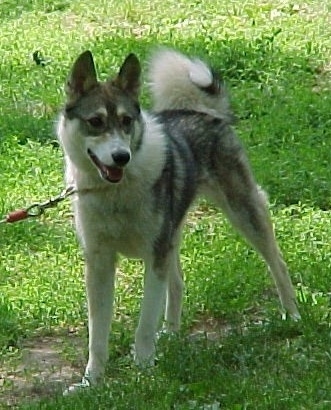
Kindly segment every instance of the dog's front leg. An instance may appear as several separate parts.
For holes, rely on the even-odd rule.
[[[116,255],[107,248],[97,252],[86,252],[86,285],[88,305],[89,350],[89,358],[85,373],[85,377],[90,383],[95,384],[102,375],[103,375],[108,357],[108,345],[109,331],[113,308],[114,290],[115,264]]]
[[[164,308],[165,297],[167,285],[167,271],[166,266],[155,268],[154,263],[145,263],[145,273],[144,294],[142,302],[141,313],[140,318],[135,337],[135,361],[137,365],[145,367],[154,364],[155,354],[155,341],[160,319]]]

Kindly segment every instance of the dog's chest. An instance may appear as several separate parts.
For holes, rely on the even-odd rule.
[[[74,206],[77,231],[84,247],[88,247],[90,243],[99,244],[121,253],[129,257],[143,258],[152,251],[153,244],[155,239],[158,235],[162,220],[162,216],[154,211],[152,202],[146,198],[132,196],[136,198],[110,198],[99,196],[94,196],[79,199]]]

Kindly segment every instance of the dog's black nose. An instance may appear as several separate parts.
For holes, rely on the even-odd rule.
[[[124,166],[129,162],[131,157],[129,152],[127,151],[117,151],[112,154],[112,157],[114,161],[117,166]]]

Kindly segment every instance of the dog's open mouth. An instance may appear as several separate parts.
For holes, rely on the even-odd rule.
[[[103,178],[108,181],[112,183],[116,183],[120,182],[123,176],[123,168],[114,166],[109,166],[105,164],[101,161],[98,158],[91,150],[88,150],[88,154],[89,156],[100,172]]]

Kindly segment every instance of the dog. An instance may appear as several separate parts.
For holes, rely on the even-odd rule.
[[[115,267],[118,254],[143,260],[145,267],[144,293],[139,322],[135,335],[135,360],[138,365],[147,366],[154,364],[156,336],[164,310],[166,328],[171,332],[180,330],[183,284],[179,252],[181,233],[188,209],[196,198],[202,196],[219,206],[231,223],[260,254],[269,267],[277,288],[283,309],[296,320],[300,318],[295,294],[287,268],[275,239],[265,195],[254,179],[246,154],[233,129],[233,118],[224,84],[206,63],[199,59],[191,58],[171,49],[158,49],[150,59],[148,79],[154,106],[151,112],[141,109],[139,99],[141,68],[138,58],[133,54],[128,55],[116,76],[104,82],[98,82],[94,61],[90,51],[83,52],[74,63],[66,85],[66,102],[58,120],[57,133],[65,156],[67,184],[76,187],[73,202],[76,229],[84,252],[86,285],[88,306],[89,357],[82,382],[70,388],[93,386],[102,378],[108,358],[108,339],[113,307]]]

